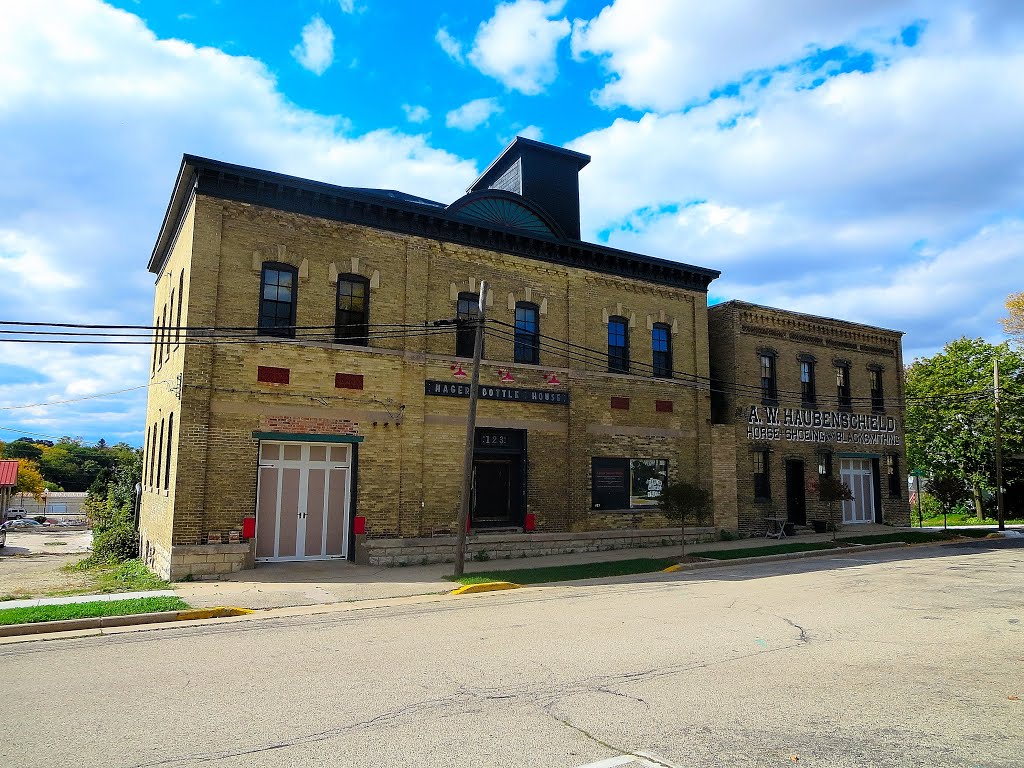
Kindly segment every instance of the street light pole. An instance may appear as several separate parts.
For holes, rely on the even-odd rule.
[[[479,311],[475,330],[473,364],[472,368],[463,469],[463,479],[460,509],[457,522],[454,577],[458,578],[463,575],[464,569],[466,541],[471,499],[476,417],[479,389],[479,376],[483,345],[487,283],[481,280],[478,301]]]

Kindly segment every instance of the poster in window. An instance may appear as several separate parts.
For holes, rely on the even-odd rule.
[[[629,504],[630,508],[636,508],[657,507],[662,491],[668,480],[668,460],[656,459],[630,459],[630,493]]]
[[[620,510],[629,507],[629,460],[624,458],[592,457],[592,509]]]

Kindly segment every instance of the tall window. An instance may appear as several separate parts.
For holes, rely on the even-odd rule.
[[[671,338],[671,328],[665,323],[655,323],[652,330],[652,351],[653,375],[657,377],[672,377],[673,373]]]
[[[762,400],[768,400],[773,401],[777,400],[776,358],[773,353],[763,352],[759,354],[761,375],[760,374]]]
[[[295,338],[296,295],[297,269],[287,265],[269,262],[263,265],[261,281],[261,292],[258,330],[261,334]]]
[[[892,498],[901,498],[902,481],[899,472],[899,462],[898,455],[889,453],[886,457],[886,466],[888,479],[889,495]]]
[[[852,403],[850,381],[849,364],[845,362],[836,362],[836,375],[837,397],[839,407],[843,409],[849,409]]]
[[[338,278],[337,288],[335,340],[339,343],[350,344],[368,346],[369,294],[369,282],[366,278],[356,275],[343,275]]]
[[[149,484],[151,488],[155,487],[156,483],[154,471],[156,456],[156,438],[157,432],[156,423],[154,422],[150,439],[149,458]]]
[[[166,459],[164,481],[164,488],[168,490],[170,485],[171,465],[171,459],[172,437],[174,425],[174,415],[173,413],[168,416],[166,443]]]
[[[518,363],[539,364],[539,311],[536,304],[524,302],[517,302],[515,308],[514,360]]]
[[[799,361],[800,369],[801,393],[802,406],[813,406],[816,400],[815,383],[815,363],[811,360],[805,359]]]
[[[168,317],[169,323],[173,322],[175,302],[175,290],[172,288],[170,296],[170,311]],[[168,328],[167,337],[167,357],[170,358],[170,351],[171,339],[175,332],[172,332],[170,328]]]
[[[162,418],[160,424],[159,437],[157,443],[157,460],[154,487],[159,491],[161,487],[160,483],[163,465],[163,446],[165,422]]]
[[[752,464],[754,491],[755,498],[767,500],[771,498],[771,491],[769,477],[769,472],[768,451],[763,449],[752,451]]]
[[[178,296],[178,300],[176,320],[175,339],[176,343],[180,342],[181,334],[181,326],[184,282],[184,270],[182,269],[179,276]]]
[[[882,370],[879,368],[869,368],[872,410],[879,412],[884,411],[884,397],[882,375]]]
[[[143,480],[143,485],[148,487],[149,484],[150,472],[148,467],[149,463],[149,457],[152,451],[151,440],[151,428],[147,426],[145,445],[142,464]]]
[[[819,476],[831,476],[833,472],[833,462],[832,453],[829,451],[825,450],[818,453],[818,470]]]
[[[458,294],[457,309],[457,318],[459,322],[456,332],[456,356],[463,357],[473,357],[474,351],[476,325],[475,321],[479,319],[479,294],[463,292]]]
[[[608,328],[608,368],[609,372],[629,373],[628,321],[623,317],[609,317]]]

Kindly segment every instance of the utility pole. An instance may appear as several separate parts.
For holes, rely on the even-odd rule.
[[[1005,530],[1005,510],[1003,490],[1002,463],[1002,445],[1001,424],[999,371],[998,360],[997,357],[994,361],[994,393],[995,415],[995,449],[997,514],[998,530]]]
[[[483,345],[487,284],[481,280],[479,291],[479,309],[475,332],[473,363],[470,386],[470,393],[463,470],[463,480],[460,509],[457,522],[455,557],[455,578],[461,577],[464,572],[465,551],[472,490],[473,457],[475,442],[476,415],[479,391],[479,376]]]

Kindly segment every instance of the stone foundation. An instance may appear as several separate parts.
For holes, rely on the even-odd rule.
[[[211,545],[173,546],[170,552],[158,545],[144,539],[141,548],[141,555],[145,564],[161,578],[171,581],[179,581],[187,577],[199,580],[212,580],[255,567],[254,546],[253,542]]]
[[[497,534],[475,533],[468,537],[466,546],[467,560],[496,560],[633,548],[645,548],[678,545],[680,541],[680,528],[663,528],[659,529],[631,529],[608,531],[551,533],[507,533]],[[356,543],[356,563],[380,566],[418,565],[432,563],[454,562],[455,536],[446,536],[427,538],[370,538],[359,536]],[[718,535],[717,527],[688,528],[686,532],[686,543],[714,541]]]

